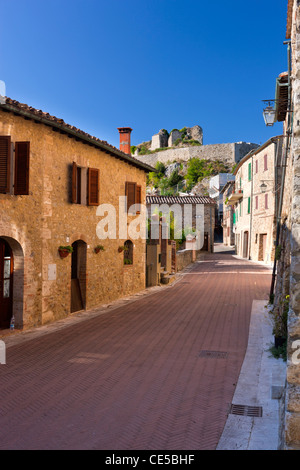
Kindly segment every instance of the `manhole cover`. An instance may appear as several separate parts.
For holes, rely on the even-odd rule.
[[[227,352],[219,351],[201,350],[199,354],[199,357],[212,358],[219,359],[223,359],[227,358],[228,353]]]
[[[256,417],[262,417],[262,411],[263,413],[262,407],[258,406],[239,405],[233,404],[231,405],[230,414],[231,414],[243,416]]]

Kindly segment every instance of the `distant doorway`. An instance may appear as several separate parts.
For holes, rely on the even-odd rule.
[[[81,240],[78,240],[72,244],[73,249],[71,267],[71,312],[79,311],[85,309],[86,305],[86,269],[87,247],[86,243]]]
[[[0,239],[0,329],[5,329],[10,327],[10,322],[12,317],[13,311],[13,279],[14,261],[13,254],[12,250],[9,245],[4,239]]]
[[[267,245],[267,234],[260,234],[259,237],[259,258],[258,256],[259,261],[265,261],[266,257]]]
[[[247,258],[248,256],[248,249],[249,237],[249,233],[247,230],[245,233],[244,231],[244,235],[243,252],[243,258]]]

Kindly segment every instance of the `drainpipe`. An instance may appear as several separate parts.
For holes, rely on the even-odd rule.
[[[250,205],[250,221],[249,240],[249,258],[247,259],[251,260],[251,255],[252,241],[252,237],[253,213],[253,156],[252,154],[251,161],[251,186]]]
[[[286,131],[286,140],[284,156],[281,163],[282,167],[281,184],[280,197],[278,206],[277,221],[277,225],[275,247],[275,254],[276,256],[276,249],[279,244],[280,231],[281,225],[281,219],[283,200],[284,190],[284,186],[286,171],[286,166],[289,150],[290,144],[290,140],[292,133],[293,126],[293,122],[291,114],[292,109],[291,98],[291,40],[283,42],[288,45],[288,110],[287,108],[288,119]],[[275,285],[276,276],[277,260],[275,255],[274,260],[271,286],[270,291],[270,299],[273,298]]]

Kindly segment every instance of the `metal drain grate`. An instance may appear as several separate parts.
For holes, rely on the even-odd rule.
[[[262,417],[263,411],[262,407],[258,406],[239,405],[233,404],[232,403],[230,410],[230,414],[238,415],[241,416],[258,417]]]
[[[212,358],[219,359],[223,359],[227,358],[228,353],[227,352],[217,351],[203,350],[199,352],[199,357]]]

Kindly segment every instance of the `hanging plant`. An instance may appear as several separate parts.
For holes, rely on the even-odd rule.
[[[125,247],[123,246],[119,246],[118,251],[120,253],[124,251],[125,249]]]
[[[97,252],[97,254],[101,251],[105,251],[105,249],[103,245],[97,245],[94,250],[96,254]]]
[[[69,254],[73,252],[73,247],[69,245],[67,246],[59,246],[58,250],[61,258],[66,258]]]

